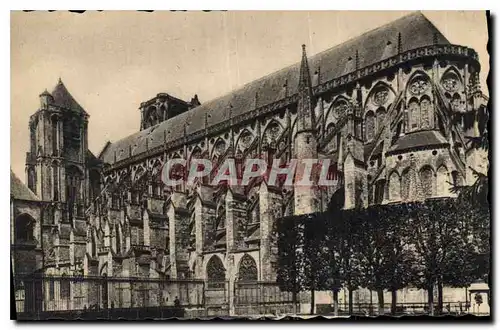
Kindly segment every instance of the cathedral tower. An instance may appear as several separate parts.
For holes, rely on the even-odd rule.
[[[44,201],[53,201],[60,212],[54,212],[55,223],[64,222],[73,224],[75,219],[83,219],[87,196],[86,192],[88,187],[87,154],[88,146],[87,137],[88,115],[80,105],[73,98],[60,79],[51,94],[46,89],[40,96],[40,107],[30,118],[30,150],[27,154],[26,165],[26,171],[28,187]]]

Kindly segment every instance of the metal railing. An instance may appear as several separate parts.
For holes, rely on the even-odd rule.
[[[154,279],[69,276],[61,277],[37,276],[18,276],[14,278],[15,293],[16,299],[15,303],[17,315],[21,318],[36,319],[43,319],[48,315],[62,315],[65,311],[69,316],[91,312],[100,312],[110,310],[121,310],[121,314],[126,315],[126,310],[136,310],[147,309],[151,315],[163,315],[165,310],[172,309],[190,309],[203,308],[205,304],[205,281],[193,280],[176,280]],[[140,315],[139,311],[134,313]]]
[[[240,282],[235,282],[234,293],[234,297],[235,313],[238,315],[266,315],[289,314],[295,312],[299,312],[299,305],[297,300],[296,302],[295,310],[293,304],[293,294],[290,292],[282,291],[276,282]]]

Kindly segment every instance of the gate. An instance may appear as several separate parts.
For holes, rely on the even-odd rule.
[[[235,283],[234,293],[235,299],[235,311],[236,315],[276,315],[290,314],[294,313],[292,293],[281,290],[276,282],[239,282],[241,281]]]

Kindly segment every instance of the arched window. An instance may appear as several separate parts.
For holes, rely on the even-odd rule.
[[[52,163],[52,171],[53,181],[52,179],[53,185],[53,199],[54,201],[58,201],[59,199],[59,172],[57,163],[53,162],[55,163]]]
[[[378,132],[384,125],[386,111],[384,107],[381,107],[377,109],[376,116],[377,125],[376,126],[376,132]]]
[[[420,125],[420,107],[419,102],[416,98],[412,98],[409,103],[408,106],[409,123],[409,127],[410,131],[412,131],[418,129]]]
[[[91,233],[91,255],[92,257],[96,257],[97,256],[96,243],[95,237],[93,233]]]
[[[52,116],[51,120],[52,132],[52,153],[54,156],[58,156],[58,143],[59,139],[58,134],[58,121],[57,116]]]
[[[74,166],[69,166],[71,167],[66,168],[66,194],[67,198],[66,199],[68,203],[68,207],[70,212],[69,220],[72,221],[73,214],[74,208],[78,213],[78,207],[81,200],[81,181],[83,176],[81,172],[78,168]]]
[[[28,170],[28,188],[34,192],[36,195],[36,176],[35,169],[31,167]]]
[[[121,254],[121,241],[122,237],[120,227],[121,226],[117,225],[115,226],[116,236],[116,252],[119,254]]]
[[[423,196],[426,198],[431,198],[434,194],[434,188],[433,181],[434,175],[432,168],[429,166],[424,166],[420,171],[420,180],[421,180]]]
[[[408,168],[403,171],[401,178],[401,198],[404,202],[405,201],[409,200],[412,195],[412,183],[411,170]]]
[[[389,179],[389,200],[392,201],[397,201],[401,199],[401,195],[400,191],[401,189],[401,185],[400,178],[397,172],[394,171],[390,176]]]
[[[63,299],[69,299],[70,297],[70,281],[67,277],[66,274],[63,274],[61,279],[60,290],[60,298]]]
[[[225,269],[221,260],[219,257],[214,255],[209,261],[207,265],[207,270],[208,288],[225,288]]]
[[[241,258],[240,264],[238,272],[238,281],[247,282],[256,282],[258,279],[258,275],[257,266],[255,261],[250,255],[246,254]]]
[[[260,208],[258,200],[253,207],[247,212],[248,220],[248,224],[259,223],[260,221]]]
[[[34,238],[33,231],[34,233],[34,228],[35,220],[30,216],[26,214],[22,214],[16,218],[15,225],[15,236],[17,241],[24,242],[28,242],[33,240]]]
[[[374,203],[376,204],[380,204],[383,202],[384,198],[384,190],[386,183],[386,181],[384,180],[378,180],[375,185],[375,190],[374,195],[375,193],[374,199]]]
[[[425,95],[421,98],[420,106],[421,112],[421,128],[423,129],[427,129],[432,128],[432,122],[431,122],[433,114],[432,108],[432,104],[430,99],[429,96]]]
[[[277,122],[275,121],[270,122],[265,129],[263,136],[262,142],[270,144],[275,143],[279,137],[282,131],[281,125]]]
[[[225,227],[226,214],[225,207],[222,205],[221,204],[217,210],[217,218],[216,229],[224,229]]]
[[[365,119],[365,136],[367,141],[369,141],[373,139],[375,130],[375,116],[373,112],[371,111],[370,111],[366,114]]]

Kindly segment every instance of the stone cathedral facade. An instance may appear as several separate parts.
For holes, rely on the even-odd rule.
[[[478,135],[476,115],[487,102],[479,82],[480,67],[477,53],[468,47],[451,44],[421,13],[404,17],[309,58],[303,46],[301,62],[247,84],[231,93],[205,103],[199,101],[196,95],[187,102],[164,92],[140,104],[141,119],[138,132],[115,142],[108,142],[100,153],[95,155],[88,150],[88,115],[60,81],[51,93],[46,91],[40,95],[40,107],[30,119],[31,146],[26,159],[27,186],[40,200],[50,204],[42,221],[37,219],[39,249],[43,250],[45,272],[49,274],[178,279],[203,279],[211,283],[226,281],[231,288],[239,281],[275,281],[277,246],[273,234],[275,220],[279,217],[325,210],[337,189],[344,189],[346,208],[446,196],[452,196],[449,189],[453,183],[473,183],[471,168],[479,168],[483,158],[479,151],[469,148],[467,137]],[[331,159],[339,185],[322,190],[267,185],[261,178],[256,178],[246,187],[211,186],[204,179],[170,188],[164,186],[160,177],[163,163],[172,158],[208,158],[216,165],[231,157],[242,165],[245,159],[259,157],[270,159]],[[463,122],[452,121],[453,112],[467,113],[475,123],[474,128],[466,130]]]

